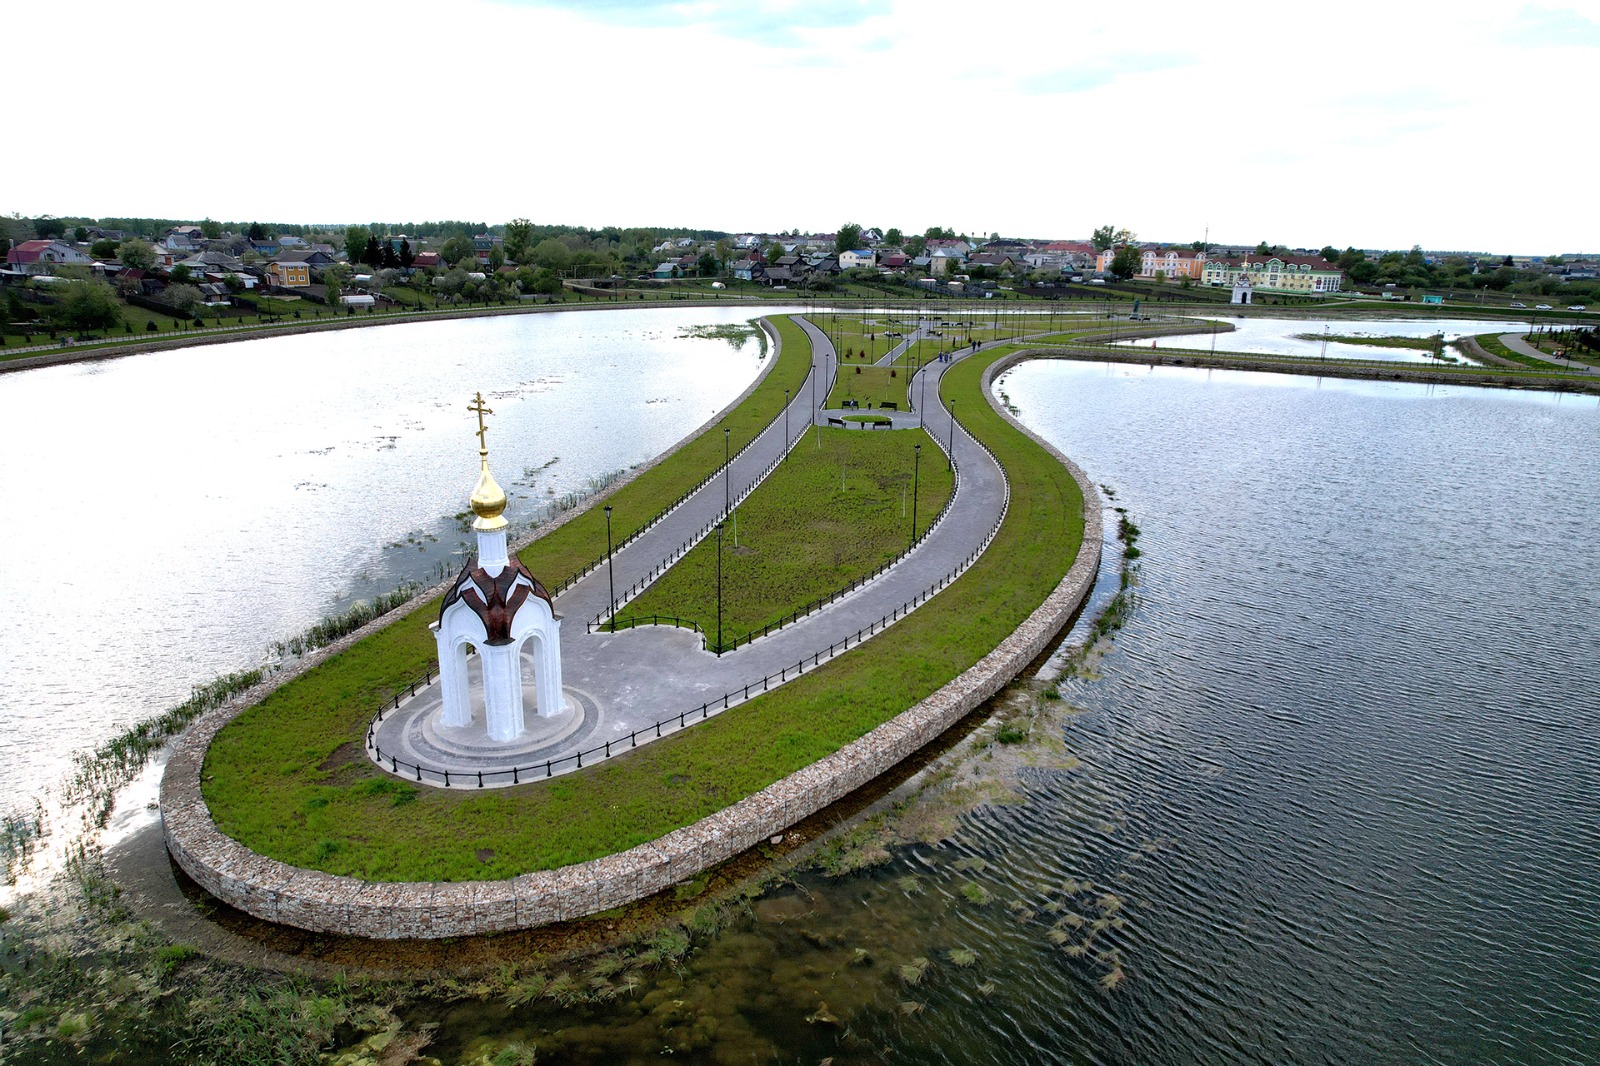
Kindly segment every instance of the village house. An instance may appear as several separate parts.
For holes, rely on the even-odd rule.
[[[877,266],[876,251],[869,249],[856,249],[841,252],[839,256],[839,265],[841,269],[864,268],[871,268]]]
[[[60,241],[36,239],[21,242],[8,251],[6,261],[9,268],[31,275],[51,275],[59,265],[92,266],[97,262],[90,256]]]
[[[307,287],[311,284],[309,264],[301,260],[276,260],[268,265],[268,276],[272,284],[285,288]]]

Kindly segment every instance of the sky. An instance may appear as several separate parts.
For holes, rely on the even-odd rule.
[[[86,0],[6,5],[9,163],[0,177],[0,213],[345,223],[460,220],[705,228],[741,232],[831,232],[845,222],[918,234],[933,225],[971,234],[1073,239],[1109,223],[1149,240],[1478,251],[1524,254],[1600,251],[1594,72],[1600,71],[1600,0],[1400,0],[1332,3],[859,0],[471,0],[236,4]]]

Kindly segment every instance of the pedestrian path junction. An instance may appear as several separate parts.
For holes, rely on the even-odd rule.
[[[814,350],[811,371],[787,407],[715,477],[611,556],[612,573],[603,564],[553,597],[560,625],[564,704],[554,715],[536,712],[531,662],[524,670],[525,730],[513,742],[490,742],[480,706],[467,727],[441,725],[443,701],[439,680],[432,677],[379,713],[366,734],[367,755],[385,770],[409,781],[450,788],[504,787],[567,773],[689,727],[801,675],[905,617],[971,565],[996,533],[1010,498],[1005,477],[994,457],[966,431],[938,399],[940,379],[955,361],[934,361],[917,368],[907,395],[932,399],[923,409],[889,413],[896,428],[923,426],[957,470],[951,503],[921,540],[890,567],[812,613],[718,656],[696,631],[660,625],[610,629],[612,614],[714,529],[726,512],[755,490],[790,450],[810,443],[810,428],[854,412],[827,409],[826,399],[838,370],[838,355],[826,335],[807,319],[796,317]],[[946,461],[935,453],[923,461]]]

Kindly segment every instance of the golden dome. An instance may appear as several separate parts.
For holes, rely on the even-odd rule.
[[[480,531],[491,531],[504,528],[509,524],[502,515],[507,505],[507,497],[490,472],[486,455],[481,460],[480,476],[469,500],[472,511],[478,516],[472,527]]]

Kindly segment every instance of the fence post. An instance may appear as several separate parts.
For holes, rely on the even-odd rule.
[[[444,785],[447,789],[450,784],[450,774],[447,769],[444,773]]]

